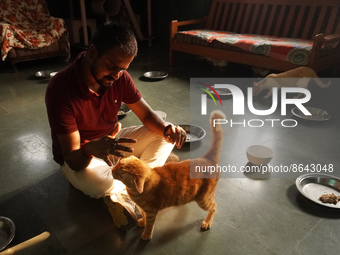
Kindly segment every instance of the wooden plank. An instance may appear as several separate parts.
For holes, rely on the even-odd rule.
[[[235,3],[233,3],[230,17],[228,21],[227,31],[233,31],[232,28],[232,26],[236,10],[237,4]]]
[[[246,4],[246,6],[245,19],[242,25],[241,32],[241,33],[245,33],[246,29],[246,27],[247,25],[250,20],[251,14],[250,12],[252,8],[252,5],[248,4]]]
[[[322,25],[323,22],[325,17],[327,8],[326,6],[322,6],[320,10],[319,16],[318,17],[318,21],[315,26],[313,31],[312,34],[315,35],[319,33],[320,33]]]
[[[333,25],[337,17],[336,15],[337,15],[339,8],[333,8],[331,12],[331,14],[326,27],[325,34],[331,34],[331,31],[333,27]]]
[[[340,5],[340,0],[310,0],[307,2],[303,0],[275,0],[274,5],[272,0],[212,0],[212,3],[207,22],[207,27],[216,30],[226,30],[244,33],[263,33],[268,35],[272,33],[271,35],[297,38],[301,37],[310,39],[311,34],[319,33],[321,29],[326,30],[321,32],[332,33],[332,31],[340,29],[340,25],[334,23],[340,23],[336,19],[339,14],[338,9]],[[307,17],[304,27],[309,28],[309,30],[297,25],[305,22],[302,18]],[[322,25],[322,21],[326,19],[330,15],[327,26]],[[321,10],[316,22],[313,18],[321,7]],[[291,20],[296,18],[293,13],[298,9],[300,10],[296,20]],[[274,13],[280,8],[280,12],[277,18]],[[332,9],[330,14],[325,5]],[[272,28],[269,24],[274,24]],[[310,7],[310,13],[308,11]]]
[[[213,24],[212,29],[214,30],[218,30],[219,23],[222,11],[222,3],[218,3],[217,6],[215,15]]]
[[[334,27],[332,33],[335,33],[340,34],[340,7],[336,9],[338,9],[338,12],[336,24],[334,24]]]
[[[273,33],[274,36],[279,36],[280,29],[282,24],[284,15],[287,7],[287,5],[281,5],[281,8],[278,19],[277,18],[277,23],[275,27],[275,29]]]
[[[340,6],[340,4],[339,0],[307,0],[309,1],[303,0],[254,0],[214,0],[211,2],[218,2],[224,3],[226,2],[231,3],[235,3],[256,4],[274,4],[272,3],[279,4],[293,5],[306,6],[332,6],[337,7],[335,6]]]
[[[253,34],[255,29],[255,26],[259,12],[260,5],[256,5],[255,7],[254,14],[252,20],[251,25],[249,29],[249,31],[245,31],[245,32]]]
[[[298,34],[300,29],[300,25],[302,21],[306,10],[306,6],[301,6],[301,9],[300,10],[296,21],[295,24],[291,38],[296,38]]]
[[[241,4],[238,10],[236,18],[236,21],[233,32],[235,32],[239,33],[240,31],[239,27],[240,27],[241,22],[243,22],[245,21],[240,19],[242,19],[242,15],[245,5],[246,4]]]
[[[284,37],[288,37],[288,33],[289,33],[292,22],[296,22],[292,19],[294,18],[294,14],[297,9],[297,6],[291,6],[290,10],[289,11],[288,17],[287,17],[285,25],[282,36]]]
[[[308,14],[308,16],[304,24],[304,27],[303,32],[301,38],[303,39],[307,39],[309,31],[310,31],[311,27],[311,26],[313,23],[315,13],[317,8],[315,7],[317,6],[312,6]],[[322,22],[321,20],[320,22]]]
[[[213,23],[215,15],[215,11],[217,3],[217,1],[213,1],[209,12],[207,23],[207,28],[212,28]]]
[[[269,5],[267,4],[266,3],[263,7],[260,19],[260,21],[255,33],[258,34],[260,34],[263,27],[264,26],[269,24],[264,22],[266,22],[265,19],[267,14],[268,8]]]
[[[224,8],[222,20],[221,21],[220,30],[225,30],[227,17],[229,8],[230,8],[230,3],[226,3]]]
[[[267,23],[267,26],[265,31],[265,35],[270,35],[270,31],[272,27],[275,14],[276,14],[277,5],[273,5],[272,10],[271,10],[269,19]],[[274,25],[277,26],[277,24]]]

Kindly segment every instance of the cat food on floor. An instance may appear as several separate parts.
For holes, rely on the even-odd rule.
[[[339,202],[340,198],[340,196],[338,196],[332,193],[333,194],[325,194],[320,197],[319,200],[324,203],[328,203],[332,204],[331,203],[335,205]]]

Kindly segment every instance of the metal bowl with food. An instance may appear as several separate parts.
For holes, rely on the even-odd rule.
[[[119,116],[123,116],[132,111],[131,110],[125,103],[122,103],[120,109],[121,110],[119,110],[117,115]]]
[[[325,174],[317,173],[311,173],[309,174],[305,174],[297,178],[295,182],[297,188],[302,195],[308,199],[320,205],[333,208],[340,209],[340,203],[326,203],[321,201],[321,196],[329,194],[340,197],[340,178],[333,176]],[[320,170],[322,166],[320,165],[315,165],[316,171]]]
[[[206,131],[201,127],[194,125],[178,125],[181,127],[185,130],[187,134],[186,138],[186,142],[195,142],[200,140],[204,138],[206,134]]]
[[[305,115],[299,108],[295,107],[291,110],[291,111],[294,116],[295,114],[295,116],[305,120],[316,121],[326,121],[330,119],[331,119],[332,116],[326,111],[318,108],[312,107],[306,107],[306,109],[312,114],[310,115]]]

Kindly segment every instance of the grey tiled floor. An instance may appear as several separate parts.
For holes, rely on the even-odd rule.
[[[44,96],[47,80],[34,79],[34,73],[39,70],[60,70],[64,65],[57,62],[42,61],[18,65],[18,73],[13,73],[7,65],[0,65],[0,163],[0,215],[13,219],[16,224],[16,235],[10,246],[14,246],[47,230],[51,236],[45,241],[20,254],[158,254],[162,255],[189,254],[254,254],[335,255],[339,254],[340,218],[340,210],[327,208],[311,202],[302,196],[295,187],[295,178],[278,178],[274,176],[268,176],[264,179],[258,179],[245,175],[239,178],[221,178],[216,194],[218,209],[212,229],[206,232],[200,232],[200,223],[207,215],[194,203],[177,208],[170,208],[158,213],[153,240],[146,242],[140,240],[142,229],[136,228],[126,233],[116,230],[112,223],[111,217],[104,207],[101,200],[89,198],[69,185],[60,172],[57,164],[52,161],[50,133],[44,103]],[[303,122],[295,129],[266,129],[258,130],[225,128],[223,160],[239,166],[247,163],[245,150],[248,145],[256,143],[266,144],[274,148],[276,154],[271,163],[280,164],[319,162],[334,164],[335,174],[339,171],[340,164],[339,155],[340,144],[339,133],[340,127],[338,98],[340,94],[339,84],[334,84],[327,90],[318,90],[311,102],[331,112],[333,117],[330,121],[316,124]],[[171,68],[167,64],[167,49],[154,47],[142,49],[129,70],[143,96],[155,110],[161,110],[167,112],[167,120],[177,124],[192,122],[200,124],[201,118],[189,115],[190,95],[189,91],[190,77],[247,77],[252,76],[248,68],[230,64],[227,68],[214,68],[203,61],[190,56],[179,56],[177,66]],[[170,74],[165,80],[151,82],[141,78],[143,73],[149,70],[165,70]],[[210,142],[209,132],[205,139],[192,145],[192,153],[199,155],[205,152]],[[130,113],[120,120],[124,126],[139,124],[138,119]],[[180,150],[174,149],[182,160],[190,157],[190,146],[186,146]],[[226,100],[225,107],[231,107],[231,100]]]

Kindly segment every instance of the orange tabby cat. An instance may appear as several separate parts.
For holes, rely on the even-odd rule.
[[[210,149],[202,158],[190,159],[180,162],[171,162],[159,167],[152,168],[147,165],[137,158],[133,156],[126,158],[122,158],[119,162],[113,169],[113,177],[121,181],[126,185],[127,191],[132,200],[140,207],[143,217],[138,220],[138,226],[145,227],[142,237],[143,240],[150,240],[152,236],[155,219],[158,212],[167,207],[183,205],[192,201],[196,201],[199,206],[204,210],[209,211],[207,217],[202,223],[201,228],[206,231],[211,227],[216,209],[215,195],[219,174],[215,175],[214,178],[190,178],[190,167],[201,166],[215,166],[219,163],[220,153],[222,145],[223,132],[220,125],[213,126],[213,119],[225,119],[225,115],[221,111],[217,110],[211,113],[210,119],[212,134],[212,139]]]
[[[267,99],[272,96],[272,88],[275,87],[279,88],[284,87],[299,87],[307,89],[309,88],[309,83],[311,79],[321,88],[328,88],[332,82],[330,81],[327,83],[323,83],[318,77],[316,72],[312,68],[303,66],[293,69],[277,74],[273,73],[266,76],[265,78],[258,82],[253,82],[253,95],[256,96],[260,94],[263,90],[268,89],[268,93],[263,97]],[[300,94],[295,97],[302,97],[304,94]],[[290,79],[294,77],[296,79]]]

